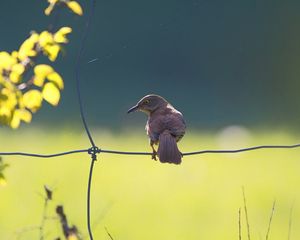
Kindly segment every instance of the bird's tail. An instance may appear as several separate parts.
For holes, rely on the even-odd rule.
[[[182,155],[177,146],[176,140],[175,137],[172,136],[168,130],[165,130],[159,137],[159,145],[157,153],[158,153],[159,158],[160,162],[165,163],[165,162],[169,163],[180,164],[181,162]]]

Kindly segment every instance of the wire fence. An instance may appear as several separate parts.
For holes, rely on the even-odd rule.
[[[92,147],[85,149],[80,149],[50,154],[44,154],[21,152],[0,152],[0,156],[21,156],[28,157],[47,158],[51,158],[73,154],[86,153],[90,154],[91,162],[89,172],[87,190],[87,226],[90,240],[93,240],[93,233],[91,227],[91,219],[90,214],[91,210],[90,199],[92,183],[92,176],[95,162],[97,159],[97,154],[104,153],[110,154],[127,155],[152,155],[152,152],[144,152],[126,151],[110,150],[102,149],[97,147],[94,141],[91,133],[88,126],[85,115],[83,102],[81,94],[80,79],[80,73],[81,59],[86,43],[96,4],[96,0],[90,0],[90,10],[88,15],[84,32],[82,38],[75,65],[75,72],[76,88],[79,107],[81,119],[86,133]],[[300,143],[290,145],[262,145],[244,148],[236,149],[212,150],[204,150],[189,152],[182,153],[183,156],[187,156],[205,154],[232,154],[237,153],[257,150],[262,149],[287,149],[300,148]]]
[[[91,155],[91,158],[96,158],[96,155],[102,153],[122,155],[147,155],[151,156],[154,154],[151,152],[144,152],[126,151],[110,150],[104,149],[100,149],[97,147],[90,147],[92,148],[73,150],[64,152],[49,154],[42,154],[22,152],[0,152],[0,156],[19,156],[45,158],[49,158],[56,157],[73,154],[83,153],[87,153]],[[262,149],[287,149],[300,148],[300,144],[295,144],[293,145],[263,145],[237,149],[212,150],[205,150],[189,152],[182,153],[183,156],[199,155],[206,154],[232,154],[237,153],[257,150]]]

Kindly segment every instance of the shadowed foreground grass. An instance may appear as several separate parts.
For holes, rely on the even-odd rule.
[[[300,239],[300,231],[299,227],[300,215],[299,199],[300,195],[300,149],[280,150],[269,149],[237,154],[213,154],[189,156],[183,158],[183,163],[179,166],[159,163],[151,160],[149,156],[127,156],[100,154],[95,165],[91,198],[92,210],[92,226],[95,239],[108,239],[105,226],[115,239],[129,240],[138,239],[148,240],[159,239],[170,240],[179,239],[238,239],[238,210],[243,208],[242,186],[244,186],[247,200],[251,239],[265,239],[273,202],[276,199],[276,205],[269,235],[269,240],[279,240],[288,239],[290,209],[293,205],[291,239]],[[86,192],[90,158],[85,153],[49,159],[10,156],[3,159],[11,165],[5,172],[8,182],[6,186],[0,188],[0,239],[16,239],[16,231],[38,225],[42,219],[43,201],[43,185],[48,184],[54,191],[54,201],[48,210],[53,210],[56,204],[63,204],[70,222],[78,226],[82,233],[87,239],[86,222]],[[16,131],[3,131],[0,137],[0,151],[21,151],[41,153],[51,153],[75,149],[88,148],[89,144],[84,134],[65,130],[48,132],[39,129]],[[292,144],[300,142],[300,138],[283,132],[265,132],[233,134],[229,131],[220,133],[200,133],[190,131],[180,144],[180,149],[184,152],[196,150],[245,147],[263,144]],[[104,130],[95,130],[94,134],[97,145],[105,149],[136,151],[149,151],[148,143],[143,131],[125,131],[121,134],[117,135]],[[49,220],[45,229],[46,239],[54,239],[61,230],[57,221]],[[19,239],[38,239],[38,231],[31,231],[21,234]],[[242,239],[247,239],[245,216],[242,210]],[[55,212],[50,212],[46,215],[55,216]]]

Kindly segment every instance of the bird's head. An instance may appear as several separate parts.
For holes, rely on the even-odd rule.
[[[155,111],[160,108],[168,105],[168,102],[162,97],[158,95],[152,94],[148,95],[147,95],[140,100],[136,105],[129,109],[127,113],[130,113],[136,111],[140,111],[144,112],[149,115]]]

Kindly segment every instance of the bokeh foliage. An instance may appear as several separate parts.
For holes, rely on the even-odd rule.
[[[95,239],[109,239],[105,230],[105,226],[115,239],[142,239],[146,240],[161,239],[221,239],[238,239],[238,210],[243,208],[242,186],[244,186],[247,202],[251,235],[251,239],[265,239],[273,201],[277,200],[270,232],[269,240],[278,240],[287,239],[289,224],[290,208],[294,206],[292,216],[291,240],[300,238],[300,229],[296,226],[300,219],[299,196],[299,149],[269,149],[235,154],[212,154],[184,157],[181,166],[157,163],[148,156],[124,156],[108,154],[100,154],[94,168],[91,204],[91,223]],[[89,156],[83,154],[65,156],[51,159],[25,158],[17,156],[9,157],[13,165],[7,172],[9,187],[1,188],[0,223],[0,236],[4,239],[13,239],[14,233],[28,226],[34,226],[41,221],[42,200],[38,193],[45,182],[54,189],[53,203],[63,204],[70,221],[80,229],[83,236],[87,236],[86,223],[86,192],[89,164]],[[73,129],[46,132],[42,129],[30,127],[16,132],[4,131],[0,138],[3,148],[10,150],[17,148],[21,151],[58,152],[68,149],[79,149],[89,142],[84,133]],[[112,149],[140,151],[150,151],[143,128],[116,134],[103,129],[97,130],[93,129],[93,135],[98,146],[104,149]],[[226,140],[227,148],[280,143],[292,144],[299,140],[299,136],[278,130],[274,131],[252,130],[247,141],[228,136]],[[193,131],[191,128],[179,145],[181,151],[185,152],[201,149],[220,149],[224,147],[222,132]],[[50,221],[46,228],[47,239],[54,239],[60,229],[56,221]],[[245,217],[242,210],[242,239],[247,239]],[[36,232],[26,232],[20,239],[37,239]],[[52,210],[48,216],[54,215]],[[43,141],[34,141],[41,138]]]
[[[27,123],[31,122],[32,115],[42,107],[43,100],[54,106],[59,104],[61,92],[64,87],[64,82],[62,76],[49,64],[39,63],[39,57],[43,55],[47,57],[50,62],[55,62],[64,45],[68,43],[67,35],[72,32],[72,27],[64,26],[56,30],[51,29],[43,31],[39,33],[35,31],[31,31],[29,37],[20,45],[19,49],[11,52],[3,51],[0,52],[0,124],[8,126],[12,128],[18,128],[22,121]],[[54,11],[56,7],[67,7],[76,14],[82,15],[82,8],[76,1],[60,0],[48,0],[49,5],[45,10],[45,14],[49,15]]]

